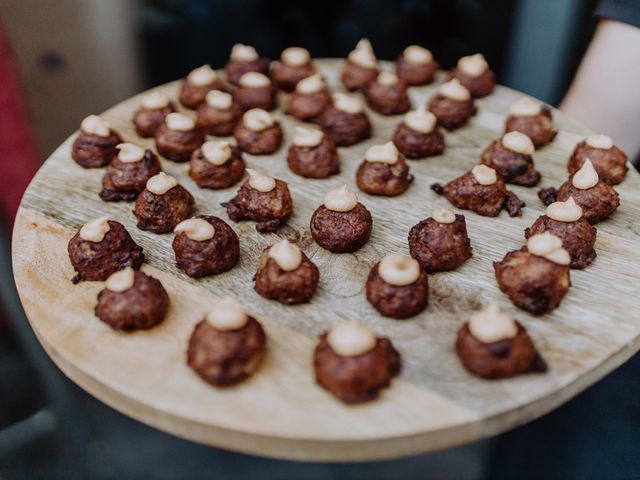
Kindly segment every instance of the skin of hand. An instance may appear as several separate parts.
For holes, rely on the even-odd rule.
[[[640,151],[640,28],[613,20],[601,20],[569,90],[559,108],[597,133],[607,134],[613,138],[615,143],[626,152],[631,160],[637,159]]]

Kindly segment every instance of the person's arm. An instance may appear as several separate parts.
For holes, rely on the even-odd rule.
[[[570,88],[559,108],[595,132],[609,135],[629,156],[630,160],[637,159],[640,152],[640,28],[613,20],[604,19],[599,22],[597,29]]]

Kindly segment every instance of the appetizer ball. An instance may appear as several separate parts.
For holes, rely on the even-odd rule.
[[[409,175],[409,166],[402,155],[398,151],[392,142],[388,142],[382,145],[375,145],[369,148],[365,154],[365,158],[358,168],[356,174],[356,182],[360,190],[371,195],[397,196],[407,190],[414,179],[413,175]]]
[[[301,121],[309,122],[315,121],[332,102],[331,94],[320,74],[315,74],[302,80],[297,84],[286,108],[286,112]]]
[[[541,315],[554,309],[558,306],[570,287],[569,265],[571,261],[569,253],[563,248],[561,239],[549,232],[533,235],[528,240],[526,246],[519,250],[509,252],[501,262],[494,262],[495,277],[500,288],[516,306],[535,315]]]
[[[410,255],[419,262],[423,270],[430,273],[453,270],[468,260],[472,255],[471,243],[467,233],[465,218],[463,215],[455,214],[447,209],[440,208],[435,210],[430,218],[422,221],[411,228],[408,238]]]
[[[509,108],[509,116],[506,121],[505,126],[505,132],[517,131],[527,135],[533,142],[536,149],[549,143],[555,138],[557,131],[553,129],[552,118],[552,112],[549,107],[527,97],[523,97],[513,103]]]
[[[205,100],[207,94],[211,91],[221,88],[222,84],[216,72],[212,69],[210,65],[204,65],[191,71],[183,81],[181,87],[179,98],[180,103],[187,108],[192,109],[197,109]]]
[[[539,190],[538,195],[543,203],[547,206],[556,201],[566,202],[569,198],[573,198],[576,204],[582,209],[584,218],[591,224],[595,224],[606,219],[613,214],[620,204],[619,195],[613,187],[600,179],[591,161],[587,159],[579,170],[567,181],[560,186],[557,190],[553,187]]]
[[[427,274],[421,268],[419,263],[411,257],[395,254],[391,254],[386,256],[372,268],[368,276],[365,289],[367,300],[381,315],[397,319],[404,319],[417,315],[425,309],[428,303],[428,295],[429,291]]]
[[[257,72],[268,75],[269,71],[270,61],[267,57],[260,57],[254,47],[241,44],[235,44],[232,48],[229,61],[225,66],[225,73],[228,81],[234,85],[238,85],[241,77],[248,72]]]
[[[336,145],[345,147],[353,145],[371,136],[371,124],[362,104],[359,100],[351,96],[337,93],[332,96],[333,105],[329,105],[317,119],[317,123],[322,127],[326,134],[332,138]]]
[[[437,119],[434,114],[423,109],[419,109],[408,112],[405,116],[403,120],[396,129],[393,136],[393,142],[396,147],[406,158],[413,159],[418,159],[441,154],[445,148],[445,140],[443,134],[437,126]]]
[[[430,101],[428,105],[428,110],[436,116],[439,125],[449,130],[458,128],[465,124],[476,112],[474,101],[470,93],[456,78],[441,85],[436,94]]]
[[[137,228],[155,233],[169,233],[181,222],[189,216],[195,202],[193,197],[185,188],[178,184],[175,178],[161,172],[148,180],[145,188],[137,198],[134,209],[134,213],[138,221]]]
[[[235,128],[234,134],[238,147],[243,151],[255,155],[268,155],[274,153],[280,148],[283,138],[283,132],[279,122],[275,121],[271,115],[267,111],[259,109],[252,109],[244,113],[240,121]]]
[[[219,136],[228,136],[232,134],[242,115],[242,107],[236,102],[234,102],[231,94],[218,90],[212,90],[207,95],[204,102],[198,107],[196,124],[198,128],[208,135]]]
[[[283,181],[271,177],[252,169],[247,169],[250,178],[241,186],[236,195],[229,202],[222,204],[226,209],[230,219],[234,221],[253,220],[256,224],[256,230],[261,233],[271,232],[276,230],[287,222],[293,211],[293,202],[287,184]]]
[[[256,372],[260,365],[266,351],[266,335],[261,325],[257,320],[246,313],[243,308],[236,300],[229,298],[224,298],[214,303],[205,318],[196,325],[189,340],[187,355],[187,364],[206,382],[216,387],[225,387],[235,385],[245,380]]]
[[[193,278],[197,278],[222,273],[231,269],[238,263],[240,254],[239,239],[237,235],[230,226],[217,216],[201,215],[181,222],[174,228],[175,236],[172,245],[175,254],[177,266],[189,276]]]
[[[314,353],[314,365],[316,381],[319,385],[347,404],[361,403],[375,399],[383,389],[389,386],[392,379],[400,373],[401,363],[400,356],[389,339],[376,336],[358,321],[348,321],[321,335]]]
[[[500,139],[494,141],[484,150],[481,156],[481,163],[494,169],[501,178],[507,183],[524,186],[534,186],[540,181],[541,175],[535,168],[533,161],[532,155],[535,150],[534,144],[528,136],[515,130],[506,134]]]
[[[144,190],[147,181],[161,171],[161,166],[157,157],[152,151],[130,143],[122,143],[117,146],[118,154],[111,162],[107,168],[102,180],[102,189],[100,193],[100,198],[105,201],[133,201]]]
[[[443,186],[437,183],[432,185],[431,189],[437,193],[445,196],[457,208],[471,210],[483,216],[496,217],[504,207],[511,217],[521,215],[521,209],[526,205],[512,192],[507,190],[504,183],[495,170],[485,165],[477,165],[469,172],[449,182]]]
[[[255,291],[265,298],[272,299],[284,304],[296,304],[308,302],[316,291],[319,280],[319,271],[316,265],[295,245],[285,239],[263,250],[255,277]]]
[[[547,371],[547,366],[524,327],[518,322],[502,311],[494,304],[490,304],[486,309],[476,313],[464,325],[458,333],[456,344],[456,353],[467,370],[476,375],[488,379],[495,379],[506,378],[525,373]]]
[[[122,141],[118,133],[113,130],[105,120],[96,115],[90,115],[81,122],[80,131],[72,146],[71,155],[74,161],[84,168],[97,168],[107,166],[117,154],[117,147]]]
[[[239,79],[239,83],[233,94],[233,99],[241,108],[244,111],[256,108],[266,110],[272,110],[276,105],[276,91],[271,82],[268,76],[258,72],[247,72]]]
[[[345,63],[341,76],[341,80],[346,89],[350,91],[354,91],[362,89],[371,81],[376,78],[379,72],[378,62],[373,51],[371,44],[367,39],[361,39],[358,43],[353,51],[350,52]]]
[[[432,53],[427,49],[417,45],[411,45],[405,49],[401,55],[395,60],[396,70],[398,77],[411,86],[419,86],[428,84],[432,82],[435,74],[440,67],[438,63],[434,60]]]
[[[288,151],[287,160],[289,168],[295,173],[306,178],[326,178],[340,172],[340,162],[338,152],[334,141],[320,130],[301,127],[296,127],[296,132],[291,145]]]
[[[167,115],[164,122],[157,130],[155,136],[155,143],[158,153],[168,159],[178,162],[184,162],[188,161],[192,153],[204,143],[204,133],[196,126],[196,122],[191,118],[181,113],[174,112]]]
[[[144,96],[139,107],[134,112],[132,121],[137,134],[145,138],[153,138],[158,129],[165,121],[166,116],[176,110],[175,105],[170,100],[168,96],[158,91],[154,91]]]
[[[134,271],[131,267],[127,267],[110,275],[106,281],[105,287],[98,295],[98,300],[95,310],[96,316],[114,330],[123,331],[144,330],[152,328],[159,324],[165,319],[170,303],[169,296],[160,281],[140,271]]]
[[[573,197],[569,197],[567,201],[561,202],[554,202],[547,207],[546,214],[538,218],[531,227],[525,230],[525,238],[548,231],[561,239],[564,248],[569,252],[571,259],[571,268],[581,269],[585,268],[592,263],[596,256],[594,248],[596,237],[596,229],[584,218],[582,209],[574,201]]]
[[[471,94],[475,98],[480,98],[489,95],[494,89],[496,82],[494,73],[489,67],[483,55],[477,54],[460,58],[456,67],[450,72],[450,79],[457,79]]]
[[[397,77],[394,73],[383,71],[378,74],[376,78],[371,81],[363,88],[363,92],[370,108],[375,111],[383,115],[397,115],[405,113],[410,110],[411,106],[407,90],[407,84],[402,80]]]
[[[317,208],[311,217],[310,230],[313,238],[320,246],[334,253],[343,253],[356,251],[368,241],[372,228],[372,216],[365,206],[358,202],[356,194],[345,186],[330,191],[325,195],[324,204]]]
[[[228,188],[241,180],[244,175],[245,168],[245,164],[240,151],[237,147],[224,140],[218,141],[208,141],[203,144],[202,147],[194,151],[189,162],[189,175],[199,187],[203,188],[220,189]]]
[[[315,69],[313,65],[309,51],[303,48],[297,47],[288,47],[281,54],[280,61],[273,62],[271,66],[271,75],[275,84],[278,88],[287,92],[292,92],[301,80],[315,74]]]
[[[617,185],[623,181],[628,170],[627,160],[627,156],[623,151],[613,144],[613,140],[608,135],[590,135],[583,141],[578,143],[568,163],[568,170],[571,175],[575,174],[582,166],[587,159],[590,159],[596,171],[601,179],[610,185]]]
[[[84,280],[95,281],[104,281],[113,273],[127,267],[131,267],[136,270],[140,268],[144,258],[143,249],[135,243],[123,225],[106,217],[100,217],[86,223],[70,240],[68,246],[68,254],[72,265],[77,273],[72,280],[73,284]]]

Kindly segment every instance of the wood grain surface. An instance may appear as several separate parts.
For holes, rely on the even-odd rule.
[[[264,157],[244,155],[248,165],[287,181],[294,200],[294,213],[287,226],[274,234],[258,235],[252,222],[230,223],[241,238],[241,260],[235,270],[195,281],[177,269],[171,247],[172,235],[156,235],[136,229],[131,203],[104,203],[98,197],[103,169],[83,170],[70,159],[71,137],[56,150],[36,175],[24,197],[14,230],[13,257],[16,284],[33,329],[50,356],[73,381],[110,406],[154,427],[193,440],[233,450],[297,460],[346,461],[381,459],[426,452],[468,442],[520,425],[560,405],[614,369],[640,348],[637,283],[640,266],[640,228],[636,222],[640,204],[640,177],[633,169],[619,187],[622,205],[612,218],[598,225],[597,260],[587,270],[570,272],[573,285],[558,310],[537,319],[515,308],[497,288],[491,263],[523,244],[523,231],[544,211],[534,189],[511,187],[527,204],[522,217],[485,218],[465,211],[474,256],[456,271],[431,275],[430,307],[418,317],[400,322],[382,317],[366,302],[363,286],[370,267],[389,252],[407,253],[408,229],[448,202],[428,189],[431,183],[450,180],[475,166],[483,147],[501,134],[508,105],[520,94],[500,86],[492,95],[477,102],[480,111],[466,127],[446,135],[447,149],[441,157],[409,162],[416,181],[405,194],[395,198],[358,196],[373,214],[374,226],[370,243],[354,254],[333,254],[318,247],[309,235],[308,220],[328,190],[346,183],[355,189],[354,173],[369,145],[388,141],[400,117],[383,117],[369,111],[375,130],[371,140],[340,150],[342,174],[323,180],[303,179],[288,170],[285,158],[297,122],[279,111],[275,113],[285,128],[285,144],[276,154]],[[105,214],[123,223],[145,252],[144,270],[161,280],[173,301],[168,318],[162,325],[148,332],[116,333],[95,318],[93,310],[102,282],[85,282],[74,286],[66,246],[73,233],[88,220]],[[314,384],[311,357],[317,335],[338,322],[357,317],[378,334],[389,336],[403,356],[403,372],[376,402],[358,406],[345,406]],[[204,383],[184,363],[188,337],[214,297],[223,295],[237,296],[264,325],[269,337],[266,361],[254,377],[237,387],[218,391]],[[550,367],[550,372],[497,381],[478,380],[463,369],[453,350],[456,332],[472,312],[493,300],[527,327]],[[308,305],[284,306],[255,294],[252,281],[261,249],[284,236],[298,243],[321,270],[319,292]],[[543,178],[540,186],[557,186],[567,177],[566,162],[575,144],[588,132],[556,110],[554,122],[560,132],[554,142],[533,155]],[[187,175],[188,165],[162,160],[163,168],[196,196],[196,214],[213,214],[229,220],[220,203],[232,197],[237,187],[216,191],[199,189]],[[136,96],[103,113],[125,140],[153,148],[153,141],[138,139],[129,120],[140,99]],[[338,80],[340,60],[322,60],[317,63],[334,90],[341,90]],[[423,106],[438,86],[434,84],[409,91],[414,107]],[[158,87],[176,98],[178,83]]]

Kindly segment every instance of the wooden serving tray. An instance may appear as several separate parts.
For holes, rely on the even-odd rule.
[[[192,440],[238,451],[298,460],[345,461],[381,459],[426,452],[468,442],[521,425],[557,407],[620,365],[640,348],[640,302],[636,285],[640,268],[640,228],[636,221],[640,206],[640,176],[632,169],[620,187],[622,205],[612,218],[598,225],[597,260],[587,270],[570,272],[573,285],[559,308],[539,319],[515,308],[495,284],[492,263],[523,244],[523,230],[545,211],[533,188],[510,186],[527,204],[522,217],[487,218],[465,211],[474,256],[456,271],[430,275],[430,307],[419,316],[402,322],[382,317],[366,302],[363,286],[370,267],[389,251],[407,253],[408,229],[448,202],[428,189],[430,184],[456,178],[477,163],[483,147],[501,135],[508,105],[521,95],[500,85],[490,97],[476,101],[479,111],[468,126],[446,135],[447,151],[439,157],[409,162],[416,181],[404,195],[394,198],[359,195],[374,217],[373,235],[366,246],[353,254],[333,254],[318,247],[309,234],[308,221],[328,190],[346,183],[355,189],[354,173],[368,146],[388,141],[400,117],[384,117],[369,111],[374,133],[370,140],[341,150],[342,174],[323,180],[304,179],[287,170],[286,151],[298,122],[279,111],[275,113],[285,129],[285,143],[274,156],[245,156],[248,166],[265,171],[288,182],[294,201],[294,213],[287,225],[275,234],[258,235],[252,222],[230,223],[241,238],[241,259],[238,267],[224,274],[194,281],[177,269],[171,247],[172,234],[156,235],[137,229],[131,203],[104,203],[98,196],[103,169],[83,170],[69,157],[73,135],[59,147],[38,172],[23,198],[13,233],[13,267],[20,296],[35,333],[54,362],[77,384],[110,406],[151,426]],[[67,254],[67,241],[85,221],[106,214],[123,223],[144,250],[147,261],[142,269],[161,280],[173,302],[166,322],[149,332],[115,333],[92,313],[103,282],[70,283],[73,273]],[[391,338],[403,357],[403,372],[377,400],[360,406],[345,406],[314,383],[311,358],[317,335],[334,324],[357,317],[377,333]],[[235,295],[264,325],[269,337],[265,362],[253,378],[234,388],[216,389],[203,382],[185,364],[187,341],[194,325],[202,319],[213,297]],[[527,327],[551,370],[495,382],[476,378],[463,369],[453,349],[457,331],[474,310],[493,300]],[[298,243],[321,270],[320,286],[310,305],[286,306],[264,299],[253,291],[253,277],[261,250],[283,236]],[[554,142],[533,155],[543,178],[540,186],[557,186],[567,178],[566,163],[574,145],[588,132],[556,110],[553,121],[560,132]],[[229,221],[220,203],[233,197],[237,187],[216,191],[199,189],[187,175],[188,165],[162,160],[163,168],[196,196],[196,214],[213,214]],[[129,121],[141,98],[137,95],[103,113],[126,140],[152,148],[154,142],[137,137]],[[340,60],[323,60],[316,62],[332,88],[339,91]],[[442,79],[436,84],[409,90],[414,107],[425,105]],[[176,82],[157,88],[176,98],[179,86]]]

